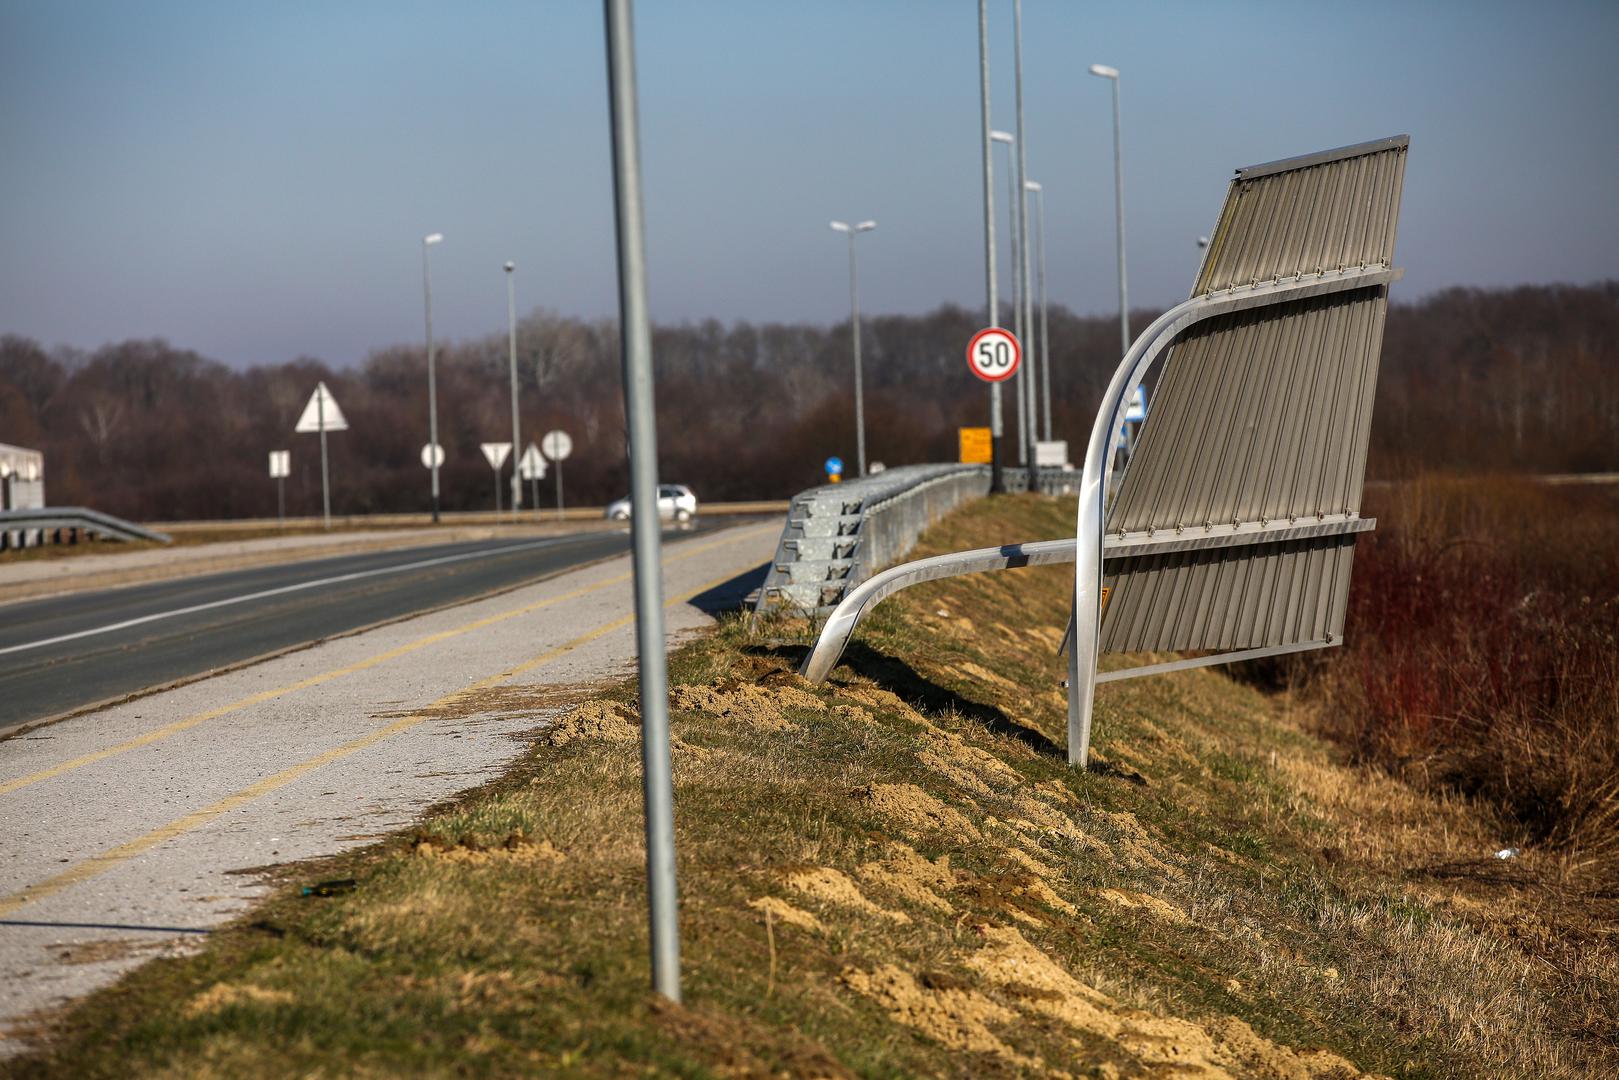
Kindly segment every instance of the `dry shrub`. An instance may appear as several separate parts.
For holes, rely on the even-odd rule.
[[[1357,548],[1345,646],[1307,662],[1329,726],[1363,758],[1497,804],[1515,821],[1525,841],[1549,843],[1584,856],[1580,864],[1613,876],[1619,843],[1619,546],[1613,542],[1619,504],[1611,488],[1560,488],[1520,480],[1425,477],[1370,496],[1368,512],[1379,516],[1378,530]]]

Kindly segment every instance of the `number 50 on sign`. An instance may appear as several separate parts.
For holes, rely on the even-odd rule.
[[[966,353],[969,369],[980,379],[991,382],[999,382],[1008,379],[1018,370],[1021,360],[1021,346],[1015,335],[1000,327],[987,327],[974,334],[968,345]]]

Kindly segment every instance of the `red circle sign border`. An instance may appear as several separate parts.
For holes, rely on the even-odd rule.
[[[1021,366],[1022,352],[1022,344],[1013,332],[1001,327],[991,326],[982,329],[975,333],[968,343],[965,354],[969,368],[973,375],[983,381],[994,383],[1003,382],[1015,375]],[[1004,374],[996,376],[984,374],[973,362],[973,354],[980,340],[991,333],[1002,334],[1011,341],[1014,347],[1014,361]]]

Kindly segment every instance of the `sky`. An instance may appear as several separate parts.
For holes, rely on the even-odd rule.
[[[588,0],[0,0],[0,331],[85,349],[132,337],[161,337],[238,367],[311,355],[341,366],[423,334],[422,236],[446,234],[431,252],[435,332],[450,339],[500,332],[507,316],[503,262],[514,259],[519,309],[611,317],[617,305],[602,9]],[[1159,308],[1185,298],[1233,168],[1404,132],[1412,136],[1397,258],[1408,273],[1393,295],[1410,300],[1444,287],[1619,278],[1619,5],[1608,2],[1024,2],[1024,115],[1030,178],[1045,185],[1048,295],[1082,314],[1117,311],[1109,84],[1086,73],[1093,61],[1120,68],[1131,304]],[[863,312],[922,313],[942,303],[984,304],[977,17],[974,0],[641,0],[636,15],[651,307],[655,320],[840,321],[848,316],[847,246],[828,220],[877,220],[859,242]],[[993,125],[1014,129],[1012,0],[990,1]],[[1008,193],[996,197],[997,227],[1005,235]]]

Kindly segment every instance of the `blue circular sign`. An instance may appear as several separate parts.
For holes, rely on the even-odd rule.
[[[841,457],[833,456],[828,458],[824,464],[824,468],[828,475],[841,474],[844,470],[844,464]]]

